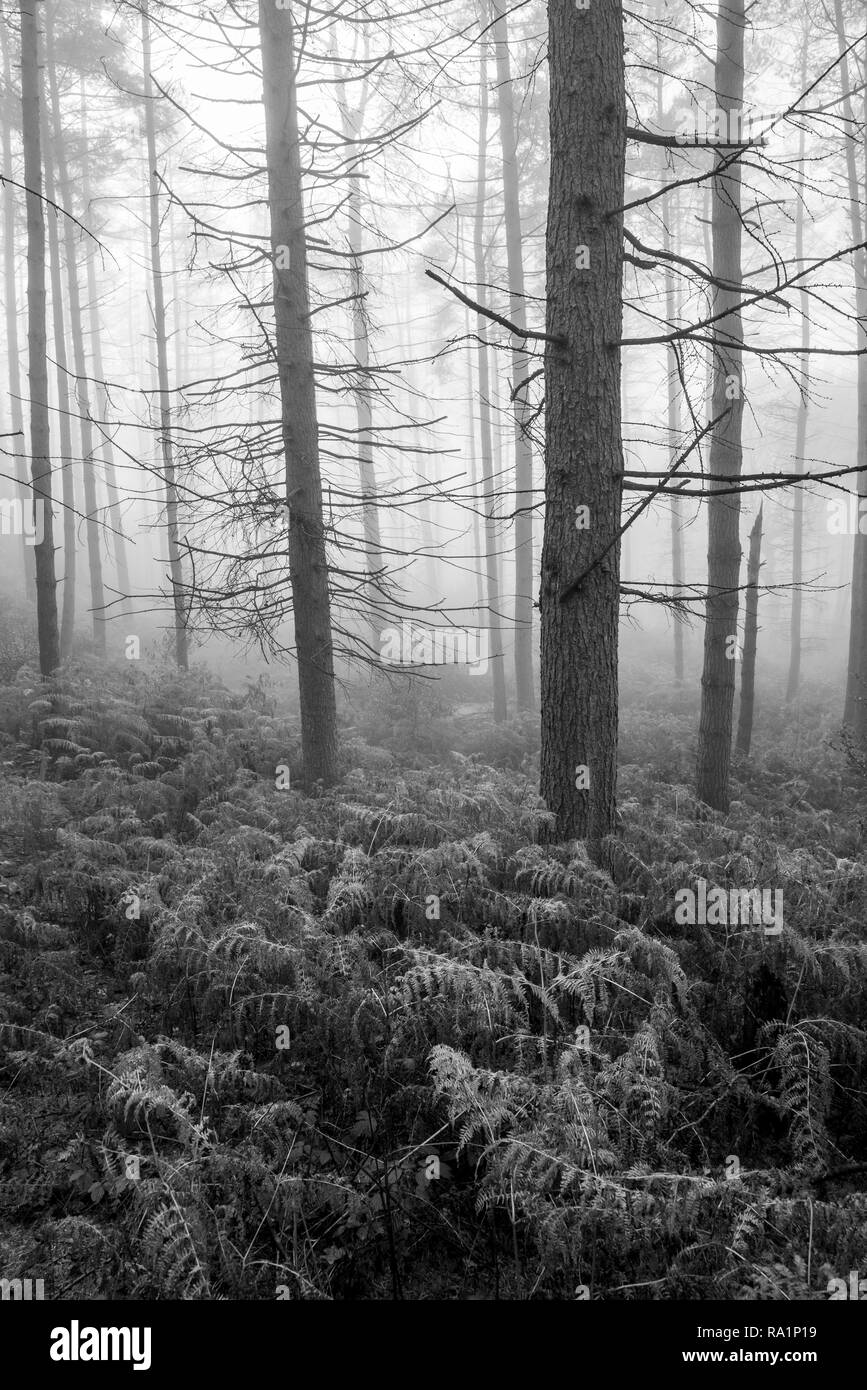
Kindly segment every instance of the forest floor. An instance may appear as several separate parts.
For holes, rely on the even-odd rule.
[[[148,676],[90,664],[45,689],[31,671],[0,690],[0,1276],[44,1278],[47,1298],[544,1299],[822,1298],[867,1262],[866,923],[865,777],[813,700],[793,716],[765,714],[751,761],[735,767],[731,813],[710,817],[689,789],[697,710],[679,691],[625,692],[617,832],[595,865],[577,842],[558,844],[537,793],[538,718],[521,715],[498,727],[474,707],[476,688],[366,691],[343,731],[344,777],[335,789],[298,791],[298,721],[260,694],[235,695],[209,674]],[[721,887],[781,891],[783,933],[735,924],[678,924],[675,894],[703,880]],[[275,787],[276,767],[289,763],[293,789]]]

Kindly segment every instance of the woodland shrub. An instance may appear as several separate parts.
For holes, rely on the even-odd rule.
[[[662,780],[674,729],[641,727],[648,768],[620,768],[620,831],[605,844],[605,868],[590,863],[580,843],[550,844],[550,817],[509,749],[520,742],[521,721],[497,728],[476,715],[476,753],[430,752],[409,767],[371,723],[347,736],[345,782],[327,791],[276,790],[273,763],[295,758],[295,722],[202,676],[147,678],[109,667],[88,679],[73,670],[48,690],[21,682],[0,695],[13,752],[0,796],[0,1049],[2,1168],[0,1266],[49,1276],[49,1295],[209,1298],[539,1298],[821,1298],[836,1275],[863,1265],[867,1226],[864,1185],[867,958],[861,807],[851,786],[836,811],[809,803],[784,749],[763,751],[759,768],[739,769],[732,815],[708,819],[682,780]],[[673,893],[700,875],[724,887],[778,884],[786,894],[782,936],[676,924]]]

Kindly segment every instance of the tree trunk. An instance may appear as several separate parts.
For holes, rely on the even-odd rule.
[[[720,812],[728,810],[735,670],[729,639],[737,637],[738,589],[741,554],[739,535],[740,497],[735,493],[708,499],[708,583],[697,769],[697,798]],[[712,420],[724,416],[713,431],[709,453],[709,472],[730,481],[739,478],[742,464],[742,324],[739,289],[715,289],[713,311],[726,316],[713,325],[714,357]],[[717,280],[738,286],[741,281],[741,170],[739,157],[731,161],[731,151],[717,154],[712,185],[713,272]],[[739,119],[743,101],[744,0],[719,0],[715,81],[715,106]],[[711,483],[712,493],[728,483]]]
[[[154,95],[151,70],[151,42],[148,0],[143,0],[141,9],[143,59],[145,127],[149,177],[150,253],[160,415],[160,438],[166,495],[166,533],[174,614],[175,656],[177,667],[185,672],[188,668],[187,611],[184,596],[184,584],[179,541],[177,484],[173,452],[172,417],[169,382],[165,303],[160,234],[160,203],[154,108]]]
[[[667,420],[669,467],[674,467],[681,445],[680,376],[678,355],[675,345],[670,343],[667,349],[668,381],[668,416]],[[672,597],[677,598],[681,595],[684,579],[683,512],[680,499],[673,495],[670,499],[671,515],[672,579]],[[675,607],[673,615],[674,658],[674,679],[680,684],[684,679],[684,618],[680,607]],[[674,325],[677,315],[677,299],[674,275],[670,263],[666,261],[665,278],[666,320],[669,325]],[[676,195],[664,198],[663,221],[663,248],[671,251],[673,238],[668,223],[668,215],[674,215]]]
[[[541,584],[542,698],[541,793],[556,818],[560,836],[586,839],[594,855],[615,824],[618,693],[619,544],[622,483],[620,348],[622,313],[622,251],[626,121],[622,0],[595,0],[586,11],[578,11],[570,0],[549,0],[551,175],[547,238],[547,333],[563,343],[546,343],[546,509]],[[577,530],[581,507],[589,508],[589,527]]]
[[[60,654],[63,659],[71,653],[74,641],[77,558],[75,476],[71,422],[72,416],[64,312],[63,284],[57,214],[49,209],[48,226],[54,352],[55,357],[60,441],[60,461],[63,508],[63,583],[60,634]],[[57,202],[50,134],[44,86],[41,82],[40,94],[43,99],[40,112],[41,130],[45,151],[45,191],[49,202]],[[46,22],[51,25],[52,15],[49,9]]]
[[[127,552],[111,436],[104,432],[103,452],[109,508],[109,516],[112,533],[111,539],[116,562],[117,580],[121,598],[120,613],[130,615],[129,595],[130,591]],[[109,402],[104,382],[102,347],[102,333],[95,268],[95,247],[89,243],[86,256],[87,286],[91,331],[93,369],[97,382],[97,395],[104,431],[107,427]],[[86,103],[83,81],[80,86],[80,107],[82,136],[84,148],[82,188],[86,224],[90,219],[90,165]]]
[[[363,264],[362,186],[363,158],[357,149],[350,174],[347,204],[349,246],[351,257],[350,277],[352,301],[353,350],[356,364],[356,379],[354,389],[358,435],[358,465],[362,499],[362,517],[365,547],[368,599],[376,603],[375,575],[383,569],[383,561],[378,510],[378,495],[373,446],[372,386],[370,372],[369,319],[365,296],[367,284]],[[339,83],[340,106],[344,135],[347,144],[360,140],[367,89],[366,80],[362,85],[358,106],[350,107],[346,98],[344,83]],[[375,609],[370,615],[375,626],[378,621]]]
[[[27,474],[21,384],[15,256],[16,243],[15,204],[16,190],[6,185],[3,190],[4,204],[4,283],[7,351],[11,426],[16,437],[11,442],[9,451],[14,457],[20,504],[23,516],[26,508],[32,507],[32,494]],[[33,547],[28,545],[23,526],[21,536],[22,584],[25,597],[32,602],[36,595],[36,571]],[[9,30],[0,24],[0,42],[2,46],[4,90],[11,95],[12,83],[9,49]],[[11,175],[12,169],[11,129],[8,121],[1,121],[3,166]]]
[[[492,683],[494,722],[504,722],[507,711],[501,617],[501,603],[495,517],[495,492],[490,394],[490,378],[487,343],[487,321],[481,313],[476,314],[476,333],[479,340],[479,400],[482,480],[485,505],[485,551],[487,602],[489,629],[489,657]],[[488,110],[487,57],[483,46],[480,59],[480,112],[478,146],[476,200],[474,227],[474,267],[479,295],[485,280],[484,231],[484,209],[486,194],[486,153]]]
[[[469,347],[466,355],[468,392],[467,402],[468,414],[468,472],[470,483],[470,504],[472,511],[472,532],[476,582],[476,606],[480,618],[484,603],[484,580],[482,572],[482,550],[477,498],[478,478],[476,443],[476,425],[474,405],[476,394],[473,366],[473,354]],[[471,336],[470,313],[468,307],[465,311],[466,334],[468,345]]]
[[[792,594],[790,625],[790,657],[786,695],[786,702],[794,700],[799,691],[802,648],[803,570],[804,508],[804,490],[800,484],[794,490],[792,524]],[[795,470],[806,468],[805,453],[809,405],[810,371],[809,347],[810,343],[810,300],[808,291],[803,287],[799,291],[801,314],[801,345],[803,349],[799,400],[797,410],[795,453]],[[799,146],[795,227],[795,263],[799,271],[804,267],[804,165],[806,132],[802,123],[799,138]],[[799,91],[804,92],[807,86],[807,57],[810,26],[809,17],[805,16]]]
[[[526,390],[518,388],[529,372],[527,355],[521,350],[525,340],[513,336],[511,355],[514,399],[515,481],[515,654],[516,700],[519,711],[534,708],[532,649],[533,589],[533,504],[532,449],[529,428],[530,407]],[[519,193],[516,123],[510,67],[508,23],[503,0],[491,0],[496,58],[498,107],[503,173],[504,212],[511,319],[519,327],[526,328],[526,309]]]
[[[747,591],[745,603],[745,629],[739,716],[736,745],[737,752],[747,756],[750,750],[753,724],[756,657],[757,646],[758,585],[761,560],[762,526],[763,507],[760,508],[750,534],[747,577]]]
[[[623,432],[630,422],[631,400],[629,389],[630,381],[628,369],[628,358],[624,355],[621,361],[621,439],[629,439]],[[621,543],[620,566],[620,574],[627,583],[632,576],[632,552],[633,528],[629,528],[623,535]],[[621,525],[624,520],[621,515]]]
[[[668,416],[667,420],[669,467],[674,467],[681,445],[680,366],[675,343],[669,343],[667,349],[668,389]],[[680,500],[672,495],[669,500],[671,509],[672,598],[680,597],[684,579],[683,516]],[[678,203],[676,189],[665,194],[661,200],[663,250],[670,255],[677,240]],[[682,611],[676,606],[673,613],[674,662],[675,681],[679,684],[684,680],[684,624]],[[673,329],[678,315],[678,298],[672,264],[667,258],[664,263],[664,281],[667,324]],[[657,37],[657,120],[661,130],[665,126],[664,77],[661,39]],[[661,2],[657,7],[657,22],[661,21],[663,14]],[[663,177],[666,173],[667,160],[663,157]]]
[[[63,216],[63,224],[69,303],[69,314],[82,444],[85,511],[93,641],[97,655],[105,655],[105,615],[101,549],[102,539],[98,513],[93,434],[87,367],[84,344],[75,238],[70,216]],[[68,214],[73,212],[72,186],[69,173],[54,55],[53,5],[47,10],[47,67],[51,97],[53,137],[58,169],[59,203]]]
[[[305,224],[295,82],[294,30],[291,12],[277,9],[269,0],[259,0],[259,24],[262,54],[272,252],[274,257],[275,342],[281,394],[287,501],[290,507],[289,555],[300,691],[302,747],[307,780],[332,783],[337,777],[337,728],[327,556],[324,535],[312,339],[310,324]],[[283,260],[288,249],[289,268],[278,269]]]
[[[854,538],[848,672],[844,716],[844,722],[858,743],[867,744],[867,538],[858,528]],[[857,125],[854,119],[845,28],[841,0],[835,0],[834,8],[839,50],[841,56],[840,69],[844,120],[848,190],[853,245],[860,245],[864,238],[864,222],[861,212],[861,194],[855,156],[855,133]],[[857,465],[867,469],[867,357],[863,353],[867,346],[867,252],[859,251],[853,256],[856,288],[857,342],[863,354],[857,358]],[[867,498],[867,471],[857,474],[859,499]],[[867,93],[864,94],[864,112],[867,119]],[[867,160],[867,142],[864,149]]]
[[[34,519],[40,518],[41,537],[35,547],[35,571],[40,672],[44,678],[50,676],[60,662],[55,576],[46,337],[45,234],[42,198],[42,166],[39,107],[39,49],[36,10],[37,0],[19,0],[21,29],[22,118],[27,218],[28,379],[29,383],[31,474]]]

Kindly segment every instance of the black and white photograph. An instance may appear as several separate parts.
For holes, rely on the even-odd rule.
[[[860,0],[0,0],[0,1320],[21,1335],[27,1366],[57,1376],[102,1360],[163,1375],[162,1305],[203,1304],[229,1356],[246,1323],[231,1305],[270,1304],[267,1327],[332,1338],[349,1324],[312,1304],[558,1303],[560,1332],[596,1326],[640,1359],[639,1325],[652,1328],[667,1362],[822,1363],[848,1318],[819,1304],[867,1300],[867,24]]]

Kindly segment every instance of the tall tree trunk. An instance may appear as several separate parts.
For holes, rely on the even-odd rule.
[[[150,254],[160,410],[160,439],[166,495],[166,534],[174,614],[175,658],[179,670],[188,670],[187,611],[184,596],[184,583],[179,541],[178,498],[172,436],[172,414],[169,384],[165,302],[161,249],[159,179],[158,175],[149,11],[149,0],[141,0],[145,126],[149,176]]]
[[[466,356],[467,372],[467,392],[468,428],[466,436],[468,443],[468,475],[470,486],[468,502],[472,511],[471,530],[475,571],[477,616],[480,617],[484,604],[484,577],[482,571],[482,549],[477,495],[478,481],[477,442],[474,404],[476,397],[473,363],[475,356],[470,346],[472,332],[470,310],[465,305],[464,313],[465,334],[468,348]],[[456,200],[456,242],[459,264],[464,268],[467,264],[464,248],[464,222],[459,205]]]
[[[681,446],[680,375],[678,352],[674,342],[667,345],[668,393],[668,407],[667,420],[669,467],[673,467]],[[680,597],[684,580],[683,517],[680,499],[671,495],[672,598]],[[676,189],[665,194],[661,201],[663,249],[670,256],[677,240],[678,201]],[[684,677],[684,625],[682,610],[675,606],[673,615],[674,663],[675,680],[682,684]],[[666,257],[664,265],[666,323],[673,329],[678,313],[678,299],[672,263]],[[663,57],[661,39],[657,36],[657,120],[661,130],[665,122]],[[662,21],[663,11],[661,1],[657,6],[657,22]],[[667,161],[663,157],[663,177],[666,172]]]
[[[370,373],[369,315],[366,302],[367,284],[363,266],[362,184],[363,162],[360,150],[356,149],[350,174],[347,206],[349,247],[351,258],[350,276],[352,303],[353,350],[356,364],[356,377],[354,389],[358,435],[358,465],[362,499],[362,513],[369,600],[376,603],[376,591],[373,579],[383,568],[383,561],[378,510],[378,495],[373,446],[372,381]],[[360,140],[367,89],[365,80],[356,106],[349,106],[343,82],[337,86],[345,141],[357,144]],[[376,626],[378,616],[372,611],[371,620]]]
[[[60,635],[60,652],[63,659],[71,653],[74,640],[77,556],[75,476],[71,422],[72,416],[64,311],[63,283],[57,214],[49,209],[48,225],[52,314],[60,441],[60,462],[63,508],[63,581]],[[43,98],[40,111],[41,132],[45,151],[45,189],[48,202],[56,202],[52,149],[44,87],[42,82],[39,95]],[[52,20],[48,11],[48,24]]]
[[[763,507],[761,505],[750,534],[745,607],[745,625],[744,648],[741,678],[741,693],[736,744],[737,752],[748,755],[750,750],[753,724],[757,638],[758,626],[757,622],[759,594],[758,583],[761,563],[762,523]]]
[[[13,455],[22,515],[32,504],[32,494],[27,474],[21,384],[15,256],[16,248],[15,205],[16,190],[7,185],[3,188],[4,280],[6,332],[11,426],[15,436],[8,451]],[[22,584],[25,597],[32,602],[36,596],[36,571],[33,547],[28,545],[23,526],[21,536]],[[9,30],[0,24],[0,43],[2,47],[4,90],[11,95],[12,83],[9,49]],[[0,123],[2,141],[3,167],[11,176],[12,168],[11,126],[6,120]]]
[[[507,710],[501,618],[501,603],[495,515],[495,490],[490,392],[491,387],[487,343],[487,322],[481,313],[476,314],[476,332],[479,342],[478,367],[482,481],[485,504],[485,558],[489,637],[489,656],[492,684],[494,722],[501,722],[506,719]],[[474,227],[474,267],[479,294],[485,279],[484,216],[486,192],[486,154],[488,111],[487,56],[483,45],[480,60],[480,111],[478,145],[476,200]]]
[[[39,48],[36,12],[37,0],[19,0],[21,29],[22,118],[27,218],[28,379],[29,383],[31,472],[34,519],[38,519],[42,535],[35,547],[35,572],[40,673],[46,678],[57,668],[60,658],[56,602],[46,338],[45,235],[42,196],[42,164],[39,107]]]
[[[803,570],[804,508],[804,489],[799,484],[794,490],[792,524],[792,595],[790,625],[790,657],[786,695],[786,702],[794,700],[799,691],[802,648]],[[808,289],[800,288],[802,367],[796,426],[795,469],[804,469],[809,405],[810,373],[809,347],[810,343],[810,299]],[[799,272],[804,267],[804,189],[805,129],[802,123],[799,138],[798,174],[798,193],[795,218],[795,261]],[[804,92],[807,86],[807,57],[810,28],[809,15],[805,12],[799,91]]]
[[[668,413],[667,422],[669,467],[674,467],[681,445],[680,379],[678,355],[675,345],[670,343],[667,348],[668,382]],[[670,498],[671,516],[672,583],[672,597],[676,599],[681,596],[684,580],[683,511],[680,499],[673,494]],[[675,607],[673,615],[674,665],[675,680],[682,684],[684,677],[684,617],[680,607]],[[666,322],[673,326],[677,316],[677,299],[671,262],[666,262],[665,273]],[[672,236],[667,220],[670,211],[675,205],[674,200],[667,197],[663,214],[663,245],[665,250],[671,250]]]
[[[511,354],[514,400],[515,481],[515,654],[516,700],[519,711],[534,708],[532,649],[533,587],[533,506],[532,449],[529,428],[531,410],[526,389],[519,389],[528,374],[528,357],[522,350],[525,340],[514,336]],[[517,151],[517,133],[510,65],[508,23],[503,0],[491,0],[496,58],[498,107],[503,174],[504,211],[511,319],[520,328],[526,328],[526,315]]]
[[[728,639],[737,635],[739,577],[741,554],[739,535],[740,498],[736,492],[708,499],[708,583],[697,770],[697,795],[701,801],[720,811],[728,810],[735,670]],[[725,316],[714,324],[714,362],[712,420],[724,416],[713,431],[709,453],[709,472],[730,481],[739,478],[742,464],[742,323],[739,289],[715,289],[714,311]],[[741,282],[741,168],[739,156],[732,161],[731,151],[716,155],[712,191],[713,272],[717,280],[737,287]],[[739,122],[743,101],[745,0],[718,0],[715,105]],[[711,483],[712,493],[727,484]]]
[[[562,836],[584,838],[597,855],[602,838],[614,830],[618,704],[619,552],[623,458],[621,435],[620,341],[622,317],[622,253],[626,115],[622,0],[596,0],[582,12],[570,0],[549,0],[551,175],[547,238],[547,333],[563,343],[546,343],[546,508],[541,587],[542,689],[541,791]],[[589,508],[589,526],[577,529],[581,508]]]
[[[466,355],[468,392],[467,403],[469,428],[467,437],[469,445],[468,470],[470,485],[470,503],[472,510],[472,533],[475,562],[476,588],[476,605],[480,617],[484,604],[484,579],[482,571],[482,549],[477,499],[478,476],[476,437],[476,425],[474,405],[476,392],[473,367],[474,353],[469,347]],[[470,337],[470,318],[469,309],[465,309],[465,318],[468,344]]]
[[[848,672],[844,716],[844,722],[859,743],[867,743],[867,538],[858,529],[854,539]],[[856,162],[855,123],[852,103],[846,33],[841,0],[833,0],[839,49],[844,125],[846,132],[846,159],[852,243],[859,246],[864,239],[864,221],[861,211],[861,192]],[[863,353],[857,359],[857,466],[867,470],[867,355],[863,355],[867,345],[867,252],[859,251],[853,256],[856,288],[857,342]],[[867,498],[867,471],[857,474],[859,499]],[[864,114],[867,121],[867,91],[864,97]],[[867,141],[862,152],[867,162]],[[867,167],[865,167],[865,190],[867,190]]]
[[[302,747],[306,777],[331,783],[337,777],[337,729],[328,572],[323,517],[304,214],[295,77],[294,27],[290,10],[278,10],[269,0],[259,0],[259,25],[262,53],[272,254],[274,258],[275,341],[281,393],[287,500],[290,506],[289,555],[300,691]],[[289,252],[289,269],[278,269],[284,260],[280,248]]]
[[[93,431],[80,299],[75,237],[70,216],[64,216],[63,221],[71,335],[82,444],[84,492],[93,640],[96,654],[105,655],[105,614],[101,548],[102,540],[97,501]],[[60,204],[67,213],[72,213],[74,203],[68,164],[54,54],[53,24],[55,7],[53,3],[47,8],[47,64],[52,112],[52,133],[57,162]]]
[[[102,451],[105,465],[106,484],[109,504],[109,517],[112,531],[111,540],[116,562],[117,580],[121,597],[120,612],[129,616],[129,573],[126,538],[123,528],[112,441],[109,434],[105,433]],[[86,255],[87,286],[91,331],[93,369],[97,382],[96,389],[103,429],[107,431],[109,402],[105,384],[102,349],[102,331],[95,268],[95,247],[89,243]],[[88,129],[85,90],[83,80],[80,86],[80,115],[84,152],[82,185],[85,221],[89,223],[91,215],[90,160],[88,144]]]

